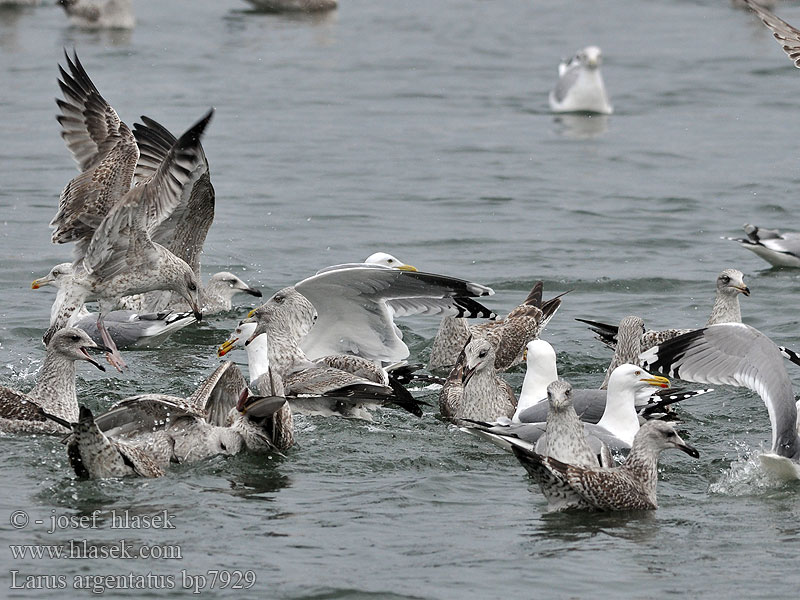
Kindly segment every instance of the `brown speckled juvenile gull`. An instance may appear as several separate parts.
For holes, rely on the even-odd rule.
[[[504,319],[476,325],[470,327],[465,319],[449,316],[443,319],[431,349],[428,365],[429,370],[452,365],[470,337],[484,337],[492,342],[496,355],[495,369],[505,370],[521,362],[524,349],[529,341],[535,339],[553,316],[561,304],[561,296],[542,302],[543,283],[538,281],[523,303],[512,310]]]
[[[567,463],[515,445],[512,450],[528,472],[538,480],[553,510],[577,509],[598,511],[653,510],[657,508],[658,456],[664,449],[677,448],[696,458],[700,457],[697,450],[685,443],[670,424],[662,421],[649,421],[641,427],[634,440],[633,446],[625,462],[620,467],[600,467],[588,468]],[[557,502],[552,502],[549,498],[554,498]]]
[[[100,307],[98,325],[105,344],[114,350],[114,344],[103,324],[103,318],[123,296],[159,289],[175,291],[185,298],[199,320],[199,282],[188,264],[152,239],[151,235],[172,213],[180,203],[183,188],[192,180],[192,174],[203,159],[199,140],[213,113],[209,112],[177,140],[150,178],[130,189],[131,179],[140,153],[130,131],[119,119],[111,106],[103,99],[75,56],[67,59],[70,75],[61,69],[61,87],[66,100],[60,101],[62,134],[83,172],[69,183],[62,193],[58,211],[51,224],[54,228],[53,242],[76,242],[73,284],[66,290],[54,323],[45,336],[45,341],[68,322],[73,313],[87,300],[98,300]],[[110,362],[120,370],[125,365],[117,351],[110,356]]]
[[[38,374],[36,384],[28,393],[21,393],[7,387],[0,387],[0,431],[11,432],[41,432],[54,433],[63,432],[63,428],[54,422],[50,421],[42,414],[43,410],[69,422],[75,422],[78,417],[78,404],[75,386],[75,361],[84,360],[104,371],[104,367],[89,356],[86,349],[101,348],[84,331],[73,328],[65,328],[55,334],[48,345],[44,362]]]
[[[171,462],[195,462],[219,454],[236,454],[243,450],[260,451],[268,447],[278,451],[288,449],[294,442],[292,413],[284,399],[275,403],[274,410],[268,414],[262,412],[247,414],[239,410],[247,404],[247,385],[240,371],[233,363],[225,362],[218,367],[198,388],[191,396],[185,399],[163,394],[146,394],[124,399],[96,419],[98,426],[107,435],[116,439],[123,439],[159,455],[171,451]]]
[[[502,417],[512,418],[516,407],[516,398],[509,384],[499,377],[495,368],[495,349],[491,342],[484,338],[477,338],[470,341],[464,348],[463,363],[454,367],[446,384],[439,393],[439,405],[442,416],[456,422],[466,419],[481,421],[493,421]],[[456,379],[461,372],[461,382],[449,381]]]

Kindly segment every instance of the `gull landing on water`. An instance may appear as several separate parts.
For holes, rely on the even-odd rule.
[[[601,50],[596,46],[589,46],[578,52],[570,61],[563,61],[559,66],[559,80],[549,96],[549,101],[551,110],[558,113],[573,112],[586,112],[604,114],[613,114],[613,108],[610,103],[600,71],[601,57]]]

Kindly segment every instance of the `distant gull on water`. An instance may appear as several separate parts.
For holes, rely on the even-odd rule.
[[[584,112],[604,114],[612,114],[613,108],[610,103],[600,71],[601,57],[601,50],[596,46],[589,46],[578,52],[571,60],[562,62],[559,66],[559,79],[554,89],[550,92],[549,99],[550,107],[553,112]]]
[[[800,268],[800,232],[781,232],[777,230],[760,228],[750,224],[745,224],[743,228],[748,238],[741,238],[723,237],[723,239],[734,241],[744,248],[748,249],[772,265],[779,267],[791,267]]]

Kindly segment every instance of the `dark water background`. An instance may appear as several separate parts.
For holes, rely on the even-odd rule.
[[[330,264],[357,261],[381,249],[425,270],[469,278],[495,287],[491,307],[506,312],[541,278],[549,294],[572,290],[544,336],[558,349],[560,373],[578,386],[598,386],[610,355],[574,317],[612,320],[639,313],[654,327],[703,325],[710,309],[716,274],[725,267],[741,268],[754,294],[742,300],[744,320],[785,345],[800,347],[796,294],[800,272],[775,270],[719,236],[739,234],[743,222],[795,230],[800,146],[799,75],[760,22],[722,1],[378,1],[343,0],[339,11],[317,18],[253,14],[244,2],[135,0],[138,26],[132,33],[80,31],[69,26],[57,5],[0,13],[0,383],[28,390],[44,354],[39,337],[47,324],[52,293],[29,290],[30,281],[69,256],[69,247],[50,245],[48,228],[61,188],[76,172],[54,122],[57,67],[64,47],[75,48],[98,88],[128,124],[145,113],[180,133],[211,105],[218,109],[204,142],[217,192],[217,213],[203,256],[205,273],[228,268],[269,294]],[[682,409],[684,433],[703,453],[699,461],[674,452],[663,456],[658,511],[647,515],[545,515],[546,503],[515,460],[439,421],[435,392],[417,392],[434,404],[419,421],[388,409],[373,423],[298,418],[298,444],[285,458],[244,456],[175,468],[164,479],[85,482],[73,479],[58,439],[5,436],[0,464],[0,557],[5,591],[11,574],[158,575],[202,574],[212,569],[256,571],[257,584],[239,598],[668,597],[794,597],[800,588],[800,487],[766,480],[749,458],[771,439],[766,409],[749,391],[722,388]],[[246,310],[246,306],[176,335],[159,350],[126,354],[131,370],[121,377],[79,367],[79,397],[96,410],[130,394],[154,390],[186,395],[218,362],[214,351]],[[617,112],[608,118],[553,117],[546,104],[559,59],[590,43],[603,47],[605,80]],[[108,544],[123,537],[136,543],[180,544],[183,560],[13,560],[8,544],[64,544],[73,538]],[[111,510],[139,515],[169,510],[175,530],[110,529]],[[438,322],[422,317],[402,322],[414,359],[425,360]],[[98,529],[46,532],[51,515],[89,515],[97,509],[103,524]],[[166,597],[186,592],[175,590],[108,591],[110,597]],[[13,530],[8,515],[20,509],[46,524]],[[778,14],[798,25],[800,5],[783,3]],[[49,597],[47,592],[8,590],[1,597]],[[523,371],[507,375],[518,391]]]

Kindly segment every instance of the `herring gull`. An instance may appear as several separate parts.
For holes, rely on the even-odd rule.
[[[640,426],[639,418],[635,406],[635,399],[638,392],[651,387],[667,387],[669,383],[667,379],[652,375],[640,367],[626,364],[618,367],[612,376],[602,416],[595,425],[582,418],[585,433],[594,451],[600,454],[604,445],[615,452],[629,449]],[[513,423],[508,422],[488,423],[477,423],[475,429],[494,434],[502,438],[517,438],[536,445],[541,453],[540,444],[547,442],[541,439],[545,433],[545,420],[538,422],[529,422]],[[499,446],[509,450],[509,446],[501,440],[493,439]],[[570,403],[574,406],[573,402],[578,390],[573,390],[570,395]]]
[[[597,46],[588,46],[580,51],[573,57],[567,61],[563,61],[559,66],[559,79],[554,89],[550,92],[549,101],[551,110],[558,113],[571,112],[584,112],[604,114],[612,114],[613,108],[610,103],[600,71],[601,51]]]
[[[499,370],[505,370],[521,362],[525,346],[530,340],[535,339],[560,307],[562,294],[546,301],[542,302],[543,282],[538,281],[523,302],[515,308],[503,319],[469,327],[465,319],[452,316],[444,316],[432,346],[428,363],[428,370],[452,366],[470,337],[486,337],[494,344],[496,355],[495,367]]]
[[[440,415],[456,423],[466,419],[482,421],[492,421],[502,417],[510,418],[514,413],[517,401],[513,391],[509,384],[499,376],[495,367],[495,349],[492,343],[484,338],[475,338],[468,342],[439,394]]]
[[[176,331],[196,321],[192,312],[139,313],[131,310],[113,310],[105,316],[104,321],[108,331],[117,348],[147,348],[157,346]],[[72,277],[72,263],[63,263],[53,267],[47,275],[32,282],[31,289],[38,289],[44,286],[52,285],[58,288],[58,294],[51,310],[51,319],[50,326],[54,324],[65,293],[68,291]],[[84,330],[96,343],[102,343],[102,336],[97,326],[96,317],[83,305],[72,313],[66,325]]]
[[[658,458],[663,449],[676,448],[695,458],[699,458],[699,452],[687,443],[677,434],[672,425],[661,421],[649,421],[642,426],[636,435],[630,452],[624,463],[617,467],[585,467],[569,464],[518,446],[511,448],[515,455],[529,473],[539,481],[543,490],[547,488],[546,496],[565,500],[563,504],[550,504],[556,510],[575,509],[595,511],[652,510],[658,508],[656,492],[658,477]]]
[[[7,387],[0,387],[0,430],[7,432],[58,433],[63,431],[59,426],[46,418],[41,411],[45,411],[70,422],[76,421],[78,417],[78,404],[75,386],[75,361],[84,360],[104,371],[104,367],[88,355],[87,350],[95,348],[105,349],[92,341],[83,330],[72,328],[64,328],[54,335],[47,347],[45,359],[33,388],[28,393],[21,393]]]
[[[769,468],[787,464],[795,478],[800,478],[800,435],[798,431],[797,410],[792,384],[784,366],[781,350],[764,334],[749,325],[731,323],[714,325],[687,333],[648,350],[641,355],[642,362],[653,369],[687,381],[745,387],[759,394],[768,411],[772,432],[772,444],[770,452],[763,455],[762,462]]]
[[[723,239],[734,241],[738,243],[743,247],[751,251],[772,265],[779,267],[800,267],[800,232],[781,232],[777,230],[764,229],[750,224],[745,224],[743,228],[748,238],[739,238],[723,237]]]
[[[57,213],[52,222],[54,243],[75,242],[74,279],[64,298],[54,324],[45,335],[45,341],[68,321],[73,312],[88,300],[99,300],[100,310],[97,323],[105,344],[114,351],[108,358],[119,371],[125,364],[103,324],[103,318],[122,296],[160,289],[176,291],[186,298],[199,321],[199,282],[188,264],[152,239],[151,235],[172,213],[180,203],[183,187],[190,182],[203,157],[199,141],[213,113],[213,109],[179,138],[150,177],[130,189],[139,154],[133,134],[99,93],[75,55],[71,58],[67,55],[68,74],[62,67],[60,84],[65,100],[58,100],[63,137],[83,172],[69,182],[62,192]]]

